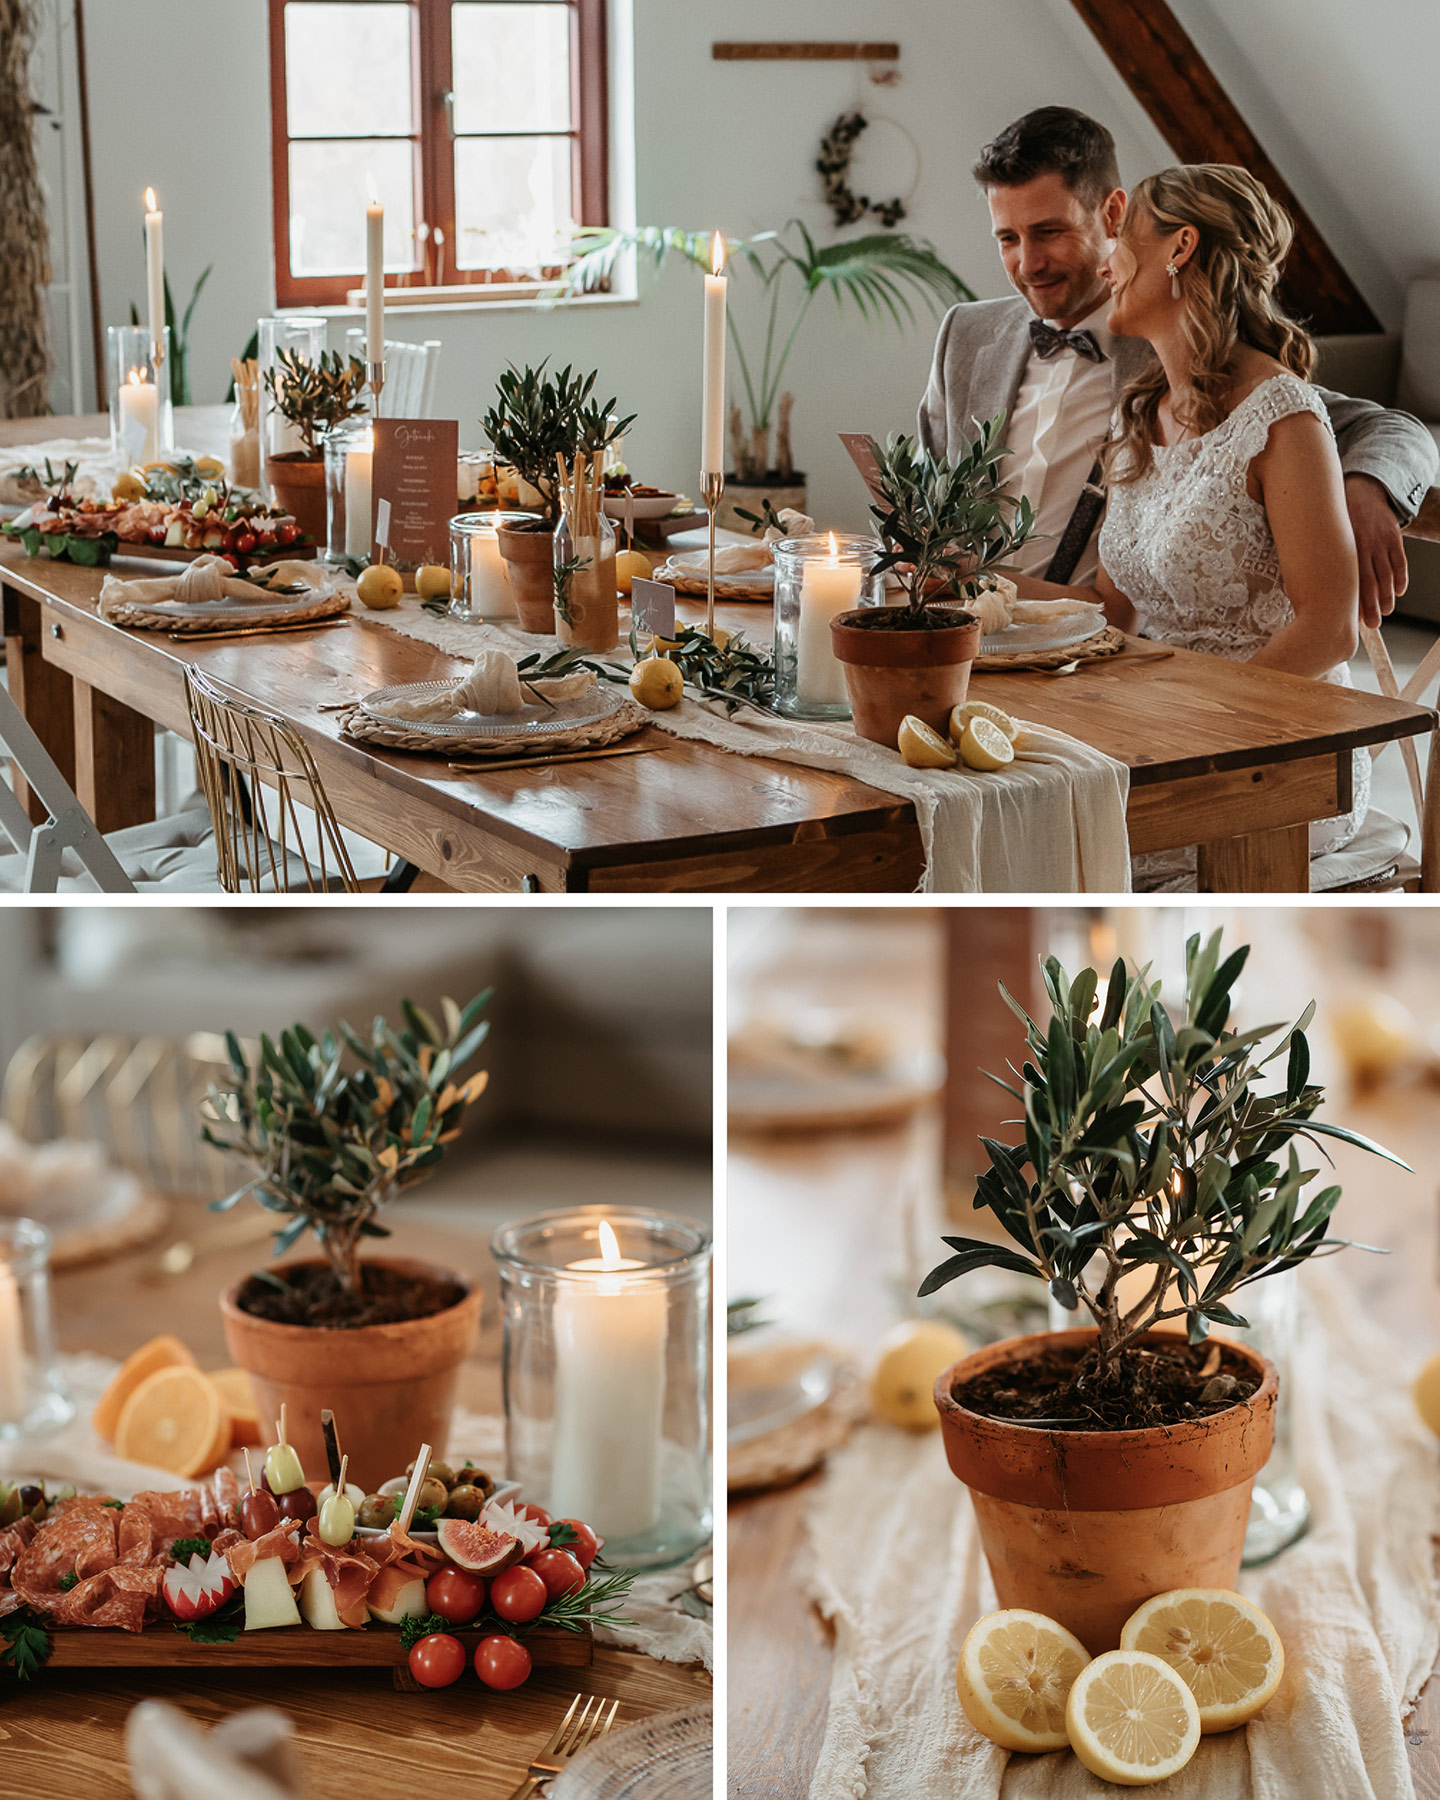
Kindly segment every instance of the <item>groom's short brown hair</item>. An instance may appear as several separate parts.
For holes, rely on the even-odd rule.
[[[1085,205],[1098,207],[1108,194],[1121,185],[1114,141],[1109,131],[1090,117],[1072,108],[1052,106],[1035,110],[1007,126],[982,151],[972,171],[975,181],[985,188],[1019,186],[1043,174],[1057,173]]]

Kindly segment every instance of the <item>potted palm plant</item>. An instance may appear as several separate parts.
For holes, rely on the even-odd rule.
[[[297,429],[303,448],[265,457],[265,479],[277,502],[296,519],[306,535],[317,542],[326,535],[326,501],[323,439],[326,431],[366,411],[364,365],[358,358],[343,358],[339,352],[322,352],[317,363],[311,363],[292,351],[280,350],[276,368],[265,371],[264,380],[276,410]]]
[[[876,573],[895,568],[906,593],[905,606],[849,610],[836,616],[831,625],[834,653],[844,667],[857,735],[893,747],[903,718],[910,713],[943,734],[952,708],[964,700],[980,635],[979,622],[962,608],[964,600],[976,596],[984,570],[1014,554],[1034,530],[1034,516],[1028,500],[1007,494],[999,467],[1008,450],[999,441],[1005,418],[1003,412],[982,425],[973,443],[952,461],[923,449],[914,438],[902,435],[875,449],[879,502],[871,507],[885,550],[875,563]]]
[[[601,404],[592,399],[597,372],[576,376],[568,366],[552,377],[543,361],[538,368],[506,369],[497,382],[498,400],[481,421],[495,458],[511,463],[520,477],[538,496],[535,512],[510,516],[498,530],[499,549],[508,566],[508,577],[523,630],[548,635],[556,630],[555,605],[557,594],[554,537],[562,510],[561,461],[569,472],[579,454],[598,456],[633,423],[634,415],[616,419],[614,397]]]
[[[357,1481],[371,1488],[404,1466],[421,1439],[444,1446],[458,1368],[476,1341],[481,1293],[472,1276],[411,1259],[359,1256],[364,1240],[390,1236],[378,1215],[441,1162],[468,1108],[485,1089],[487,1074],[461,1075],[487,1034],[487,990],[463,1008],[446,999],[441,1023],[407,999],[401,1002],[406,1027],[398,1031],[378,1017],[365,1037],[344,1026],[317,1039],[303,1024],[261,1041],[253,1064],[233,1034],[226,1034],[232,1079],[206,1096],[202,1134],[206,1142],[241,1159],[250,1177],[214,1208],[224,1211],[250,1196],[276,1217],[275,1253],[281,1256],[309,1232],[324,1256],[251,1273],[225,1290],[221,1307],[231,1359],[249,1373],[262,1419],[278,1418],[281,1402],[288,1402],[292,1440],[309,1470],[325,1466],[319,1411],[330,1407]]]
[[[1025,1029],[1023,1085],[1000,1081],[1024,1111],[1022,1143],[983,1142],[991,1164],[977,1183],[975,1206],[993,1211],[1012,1244],[947,1236],[952,1254],[923,1281],[923,1295],[988,1264],[1034,1276],[1066,1310],[1090,1316],[1085,1328],[1007,1339],[968,1356],[941,1374],[934,1389],[949,1466],[970,1491],[1001,1607],[1031,1608],[1063,1623],[1095,1653],[1117,1646],[1123,1622],[1146,1597],[1179,1587],[1235,1587],[1255,1476],[1270,1455],[1278,1383],[1274,1366],[1242,1342],[1209,1338],[1211,1327],[1245,1327],[1233,1303],[1245,1288],[1345,1245],[1327,1234],[1341,1188],[1306,1192],[1318,1171],[1303,1166],[1297,1147],[1337,1138],[1398,1162],[1387,1150],[1316,1116],[1324,1091],[1309,1081],[1308,1008],[1294,1025],[1231,1030],[1231,995],[1249,946],[1222,959],[1220,933],[1187,943],[1184,1015],[1171,1021],[1158,986],[1117,960],[1103,989],[1093,968],[1071,980],[1053,957],[1043,969],[1053,1016],[1044,1028],[1005,993]],[[1263,1069],[1284,1057],[1283,1074],[1268,1092]]]
[[[751,312],[742,302],[727,309],[728,334],[745,399],[745,416],[732,409],[731,450],[734,467],[727,475],[721,523],[739,526],[768,500],[777,511],[787,507],[806,511],[805,476],[794,469],[789,426],[792,396],[783,389],[786,365],[815,298],[828,291],[840,306],[851,302],[868,322],[914,320],[913,296],[937,307],[976,297],[928,242],[904,233],[878,232],[820,245],[798,219],[783,228],[725,242],[727,265],[744,269],[759,299],[748,334],[740,321]],[[673,228],[646,226],[632,229],[584,228],[574,234],[564,294],[587,291],[609,282],[621,257],[632,253],[659,266],[677,257],[708,273],[712,256],[712,235]]]

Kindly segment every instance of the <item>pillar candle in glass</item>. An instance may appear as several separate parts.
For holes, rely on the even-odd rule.
[[[112,452],[137,465],[167,456],[173,448],[172,410],[170,401],[169,328],[161,330],[161,357],[157,361],[148,326],[110,327],[107,334],[107,373],[110,408]]]
[[[23,1218],[0,1220],[0,1442],[60,1428],[73,1418],[75,1409],[62,1380],[55,1353],[49,1282],[50,1235],[36,1222]]]
[[[491,511],[463,513],[450,520],[451,574],[451,615],[489,619],[516,619],[518,613],[498,539],[498,525],[539,516]]]
[[[367,427],[345,451],[344,473],[345,515],[345,552],[348,557],[369,561],[373,542],[373,432]]]
[[[502,1228],[491,1245],[501,1269],[508,1474],[554,1515],[582,1518],[606,1539],[607,1561],[645,1567],[684,1560],[709,1534],[708,1234],[691,1222],[631,1208],[553,1213]]]
[[[843,668],[833,654],[830,621],[843,612],[875,602],[876,581],[872,570],[881,548],[871,539],[856,535],[831,533],[783,540],[772,546],[775,574],[775,616],[776,708],[789,716],[816,719],[848,719],[850,710]]]

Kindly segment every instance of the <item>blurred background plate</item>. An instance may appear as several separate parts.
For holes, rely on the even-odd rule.
[[[708,1706],[675,1710],[623,1725],[617,1724],[607,1736],[586,1748],[549,1787],[550,1800],[711,1800],[713,1781],[713,1710]]]

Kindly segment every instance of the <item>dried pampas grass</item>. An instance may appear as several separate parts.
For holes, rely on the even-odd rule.
[[[27,418],[47,413],[50,364],[44,293],[50,278],[47,220],[40,185],[35,143],[35,117],[29,79],[31,55],[38,22],[38,9],[32,0],[0,0],[0,215],[0,417]]]

